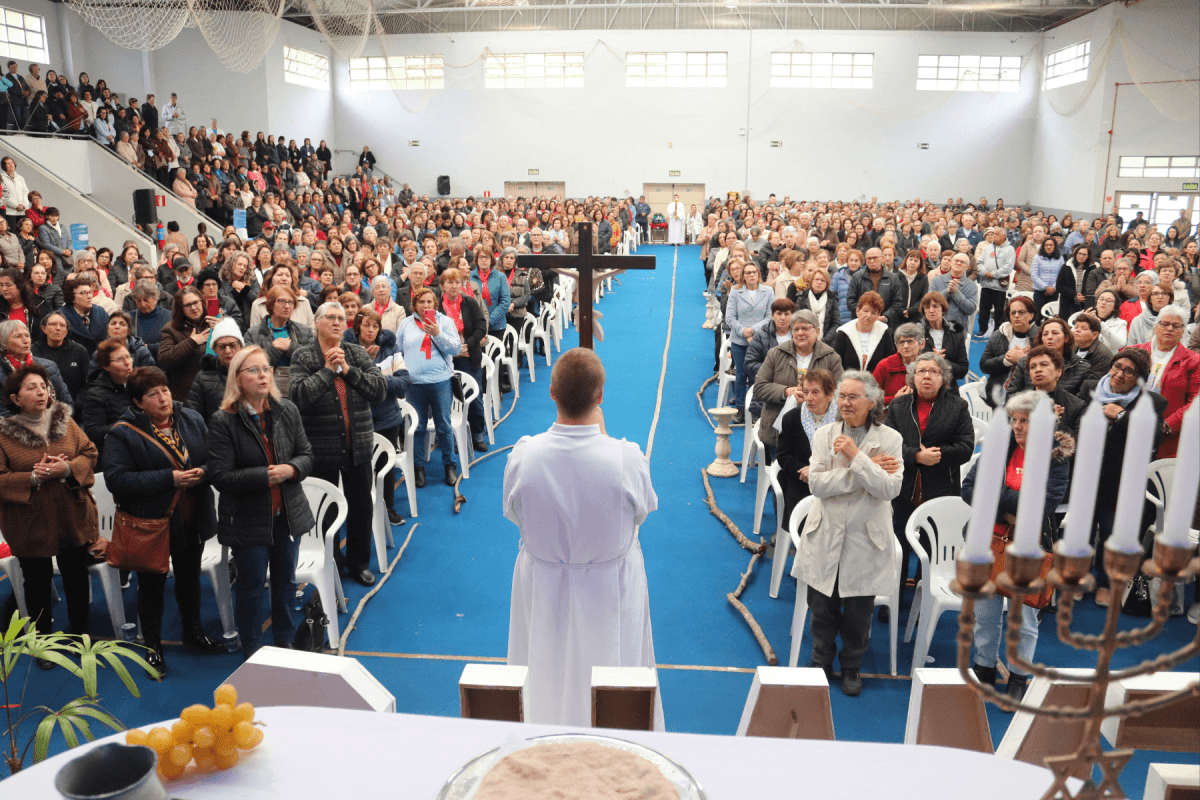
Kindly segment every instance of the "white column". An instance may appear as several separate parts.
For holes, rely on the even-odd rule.
[[[71,37],[71,12],[66,4],[62,2],[59,6],[60,47],[62,52],[61,59],[62,70],[60,74],[64,73],[68,75],[68,79],[73,82],[76,78],[76,74],[73,59]],[[49,68],[49,63],[44,67]]]

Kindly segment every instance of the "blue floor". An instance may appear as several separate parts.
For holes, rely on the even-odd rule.
[[[736,730],[754,667],[765,663],[760,647],[724,595],[734,589],[750,557],[707,510],[699,470],[713,459],[714,436],[697,405],[695,392],[713,371],[713,333],[699,328],[704,318],[703,280],[696,247],[645,246],[638,253],[658,256],[657,270],[625,274],[599,306],[606,340],[596,346],[608,370],[604,407],[609,434],[647,445],[669,316],[673,260],[678,251],[674,325],[660,417],[651,462],[659,508],[640,529],[651,594],[651,606],[667,727],[674,731],[732,734]],[[458,716],[457,679],[469,657],[503,658],[506,653],[508,601],[519,532],[499,512],[504,452],[477,464],[461,488],[469,500],[458,516],[452,513],[452,491],[436,479],[418,493],[420,515],[395,532],[400,543],[412,524],[421,523],[389,583],[367,604],[347,647],[395,695],[399,712]],[[161,684],[141,679],[142,699],[133,700],[107,670],[101,678],[102,704],[131,727],[172,717],[191,702],[211,702],[211,690],[240,665],[240,656],[198,656],[169,645],[166,654],[171,673]],[[863,695],[855,700],[832,691],[833,722],[839,739],[898,743],[903,739],[910,681],[868,677]],[[786,664],[795,582],[785,578],[778,599],[768,597],[770,561],[759,565],[742,598]],[[542,357],[536,365],[536,384],[523,369],[517,410],[497,431],[496,448],[546,429],[555,417],[548,391],[550,373]],[[754,478],[742,484],[735,479],[712,479],[717,503],[748,535],[753,524]],[[61,670],[45,673],[33,671],[27,700],[57,707],[80,694],[79,683]],[[1056,666],[1087,667],[1090,659],[1058,642],[1052,619],[1043,621],[1037,659]],[[1122,784],[1129,797],[1140,798],[1150,761],[1195,763],[1194,754],[1140,753],[1125,771]],[[1138,656],[1147,657],[1180,647],[1195,634],[1195,627],[1176,617]],[[956,619],[945,614],[930,652],[937,666],[954,666]],[[876,621],[864,673],[888,674],[888,628]],[[1102,614],[1089,600],[1078,607],[1077,630],[1098,631]],[[93,631],[106,636],[111,629],[98,587],[92,610]],[[180,634],[177,608],[168,598],[163,638],[177,641]],[[998,744],[1011,717],[989,706],[994,741]],[[205,618],[214,634],[220,628],[210,588],[205,582]],[[912,645],[899,644],[899,675],[910,671]],[[350,610],[368,590],[347,581]],[[704,395],[706,408],[716,404],[715,383]],[[577,330],[568,329],[563,348],[577,344]],[[981,341],[972,346],[972,366],[977,372]],[[734,458],[741,456],[741,432],[733,436]],[[127,614],[134,614],[134,591],[126,592]],[[1118,655],[1118,666],[1137,660],[1128,652]],[[763,531],[770,530],[773,511],[769,501]],[[407,510],[406,494],[399,491],[398,509]],[[901,635],[909,609],[901,610]],[[801,664],[810,654],[806,638]],[[60,736],[51,752],[63,749]]]

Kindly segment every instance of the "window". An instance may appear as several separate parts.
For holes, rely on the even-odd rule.
[[[956,91],[1016,92],[1019,88],[1021,64],[1021,57],[984,56],[964,55],[959,56],[937,55],[921,55],[918,59],[917,90]]]
[[[42,16],[0,7],[0,55],[33,62],[39,62],[44,66],[48,58],[46,46],[45,21]]]
[[[322,55],[284,45],[284,78],[286,82],[318,89],[329,90],[328,58]]]
[[[1122,156],[1119,162],[1118,177],[1125,178],[1200,178],[1200,157],[1194,156],[1164,157]]]
[[[721,88],[726,86],[727,72],[727,52],[716,52],[630,53],[626,57],[626,87],[664,87]]]
[[[1072,45],[1046,55],[1044,79],[1044,89],[1050,89],[1085,81],[1087,77],[1090,58],[1090,41]]]
[[[520,54],[489,55],[486,60],[485,73],[485,88],[582,88],[584,84],[583,63],[584,53],[530,53]]]
[[[350,90],[355,91],[372,91],[392,89],[444,89],[444,63],[442,54],[425,56],[399,56],[356,58],[350,60]]]
[[[776,52],[772,54],[770,84],[771,88],[820,88],[871,89],[873,85],[873,53],[798,53]]]

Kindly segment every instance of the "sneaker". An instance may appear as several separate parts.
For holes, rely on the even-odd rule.
[[[861,694],[863,687],[863,683],[859,668],[843,668],[842,686],[842,690],[844,694],[851,697],[855,697]]]
[[[1103,587],[1098,589],[1097,588],[1094,600],[1096,605],[1102,608],[1107,608],[1110,604],[1112,597],[1112,592],[1110,587]]]
[[[890,608],[887,606],[880,606],[878,610],[878,621],[885,624],[890,622]]]
[[[392,525],[405,525],[406,519],[395,510],[389,510],[388,513],[389,523]]]

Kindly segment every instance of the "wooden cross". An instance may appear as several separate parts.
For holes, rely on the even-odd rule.
[[[593,349],[593,313],[592,309],[594,270],[602,270],[604,274],[629,269],[655,269],[656,261],[655,256],[621,256],[597,255],[592,252],[593,223],[582,223],[579,230],[578,255],[522,254],[517,257],[518,266],[523,268],[564,269],[577,272],[578,277],[577,288],[579,311],[578,328],[581,347]]]

